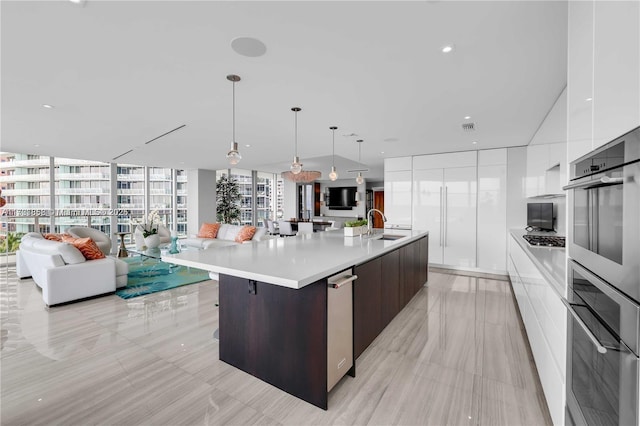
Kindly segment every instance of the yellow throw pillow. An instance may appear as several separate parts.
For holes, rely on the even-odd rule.
[[[256,231],[256,227],[255,226],[245,225],[238,233],[235,239],[236,242],[241,243],[252,239]]]
[[[216,238],[221,224],[219,223],[203,223],[197,235],[198,239],[199,238],[215,239]]]

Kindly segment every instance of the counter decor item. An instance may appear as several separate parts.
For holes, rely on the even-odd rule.
[[[145,244],[147,248],[152,249],[157,248],[160,244],[160,236],[156,233],[157,234],[152,234],[144,238]]]
[[[175,254],[179,253],[179,248],[178,250],[177,243],[178,237],[176,236],[172,236],[171,239],[171,243],[169,251],[170,254]]]
[[[353,237],[361,235],[367,233],[367,220],[356,220],[352,221],[345,222],[344,233],[345,237]]]

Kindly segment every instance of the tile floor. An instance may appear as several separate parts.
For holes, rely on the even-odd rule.
[[[126,301],[112,295],[45,310],[38,287],[30,280],[17,280],[14,267],[3,267],[0,273],[1,373],[0,421],[2,425],[86,425],[90,424],[147,425],[212,424],[269,424],[538,425],[551,424],[531,355],[520,324],[508,282],[431,271],[429,282],[359,358],[356,378],[345,377],[331,393],[327,412],[312,406],[218,360],[218,344],[211,336],[217,325],[217,281],[208,281]]]

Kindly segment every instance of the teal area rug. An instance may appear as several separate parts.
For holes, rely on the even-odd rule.
[[[132,257],[121,259],[129,264],[128,281],[127,286],[116,291],[116,295],[124,299],[128,299],[139,296],[153,293],[203,281],[210,279],[207,271],[169,264],[155,259],[145,259],[143,263],[140,257]]]

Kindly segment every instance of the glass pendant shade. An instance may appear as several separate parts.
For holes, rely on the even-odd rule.
[[[335,181],[338,177],[338,172],[337,174],[335,166],[332,166],[331,171],[329,175],[329,177],[331,181]]]
[[[230,165],[236,165],[241,161],[242,157],[238,150],[238,146],[237,142],[232,142],[232,145],[231,150],[227,153],[226,157]]]
[[[235,139],[235,83],[241,80],[239,76],[231,74],[226,77],[226,78],[233,83],[232,101],[232,132],[233,136],[231,146],[231,148],[227,154],[226,157],[230,165],[237,165],[241,161],[242,157],[240,153],[239,154],[238,144]]]
[[[358,176],[356,178],[356,183],[359,185],[363,184],[364,180],[363,176],[362,176],[361,172],[358,172]]]
[[[301,163],[297,153],[297,113],[302,109],[298,107],[294,107],[290,109],[295,113],[295,154],[289,170],[281,173],[281,177],[290,181],[302,183],[309,183],[318,179],[323,175],[318,171],[310,171],[302,169],[303,164]]]
[[[299,157],[295,156],[291,165],[290,168],[291,173],[295,174],[299,174],[302,170],[302,168],[303,164],[300,162]]]

